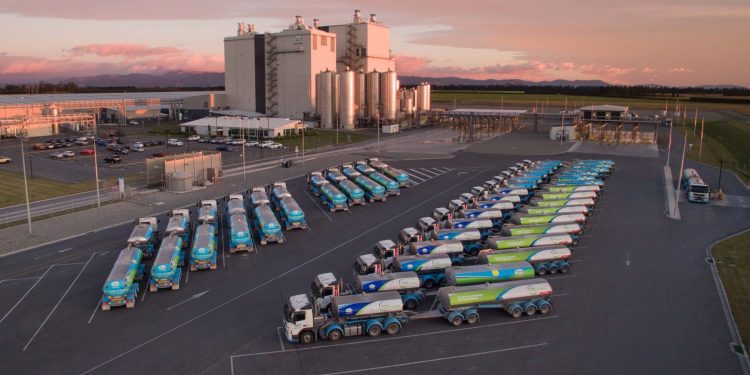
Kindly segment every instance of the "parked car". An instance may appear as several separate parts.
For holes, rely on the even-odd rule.
[[[245,143],[245,146],[250,147],[254,147],[258,146],[258,142],[256,141],[249,141]]]
[[[107,146],[107,141],[104,139],[97,139],[95,142],[96,145],[99,146]]]
[[[167,153],[165,152],[157,152],[152,154],[153,157],[166,157],[167,155]]]
[[[80,146],[84,146],[89,144],[90,143],[86,140],[81,140],[79,139],[75,141],[75,144]]]
[[[55,159],[61,159],[65,157],[63,153],[61,152],[54,152],[49,154],[50,158]]]
[[[130,151],[137,152],[143,152],[145,151],[143,146],[141,145],[139,146],[132,146],[130,147]]]
[[[73,146],[73,143],[69,142],[65,142],[67,143],[64,143],[64,146],[65,148],[69,148]]]
[[[219,145],[221,146],[217,146],[216,149],[218,151],[230,152],[233,151],[233,148],[227,145]]]
[[[177,139],[170,139],[167,141],[168,145],[173,146],[184,146],[184,142]]]
[[[63,151],[62,153],[64,157],[75,157],[75,153],[74,152],[70,150],[65,150],[67,151]]]
[[[276,142],[272,141],[273,140],[265,140],[267,141],[262,141],[259,145],[260,148],[268,148],[268,146]]]
[[[138,121],[130,120],[132,121],[128,121],[128,125],[139,125],[139,122]]]
[[[204,143],[210,143],[211,139],[210,137],[204,137],[202,138],[201,138],[199,142]]]
[[[267,148],[272,149],[278,149],[283,147],[283,145],[279,143],[272,143],[267,146]]]
[[[126,148],[122,147],[118,147],[112,150],[112,151],[114,155],[125,155],[129,153],[130,151]]]
[[[104,162],[107,163],[112,163],[112,164],[116,163],[120,163],[122,160],[120,156],[116,155],[111,155],[113,156],[108,156],[104,158]]]
[[[141,142],[132,142],[129,146],[129,147],[131,150],[135,147],[136,148],[143,148],[146,146]]]
[[[45,150],[47,149],[47,145],[42,143],[37,143],[32,146],[33,150]]]
[[[95,150],[94,149],[90,149],[86,148],[85,149],[81,149],[79,153],[82,155],[93,155],[95,154]]]
[[[47,149],[54,149],[55,147],[54,143],[47,143],[46,145]]]
[[[201,140],[200,136],[196,135],[192,135],[188,137],[187,136],[187,140],[192,142],[199,141]]]
[[[12,160],[11,158],[4,156],[0,156],[0,164],[6,164],[11,162]]]

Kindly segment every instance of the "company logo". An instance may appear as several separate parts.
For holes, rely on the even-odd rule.
[[[498,277],[500,273],[499,272],[498,270],[492,270],[491,272],[492,276],[497,277]]]
[[[525,274],[523,273],[525,273],[523,269],[516,269],[514,272],[516,276],[521,276]]]

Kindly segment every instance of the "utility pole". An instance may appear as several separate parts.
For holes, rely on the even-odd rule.
[[[94,150],[94,156],[93,154],[94,161],[95,183],[96,187],[97,203],[97,208],[101,207],[100,190],[99,182],[98,167],[98,157],[96,143],[95,143],[93,148]],[[94,123],[94,133],[96,137],[97,132],[96,127],[96,123]],[[96,121],[95,119],[92,121]]]
[[[242,127],[243,133],[243,141],[241,146],[242,148],[242,157],[243,181],[246,181],[246,164],[245,147],[246,149],[245,142],[245,132],[243,126],[243,117],[240,117],[241,129]],[[249,120],[248,118],[248,122],[249,124]]]
[[[699,159],[702,159],[702,149],[704,134],[704,130],[705,118],[703,118],[701,124],[701,134],[700,138],[699,155]]]
[[[672,141],[673,121],[670,121],[670,125],[668,143],[668,150],[666,164],[664,165],[669,166],[670,161],[671,149]]]
[[[30,207],[29,196],[27,179],[26,172],[25,163],[24,150],[23,146],[24,138],[28,139],[28,133],[25,125],[23,129],[22,138],[20,143],[21,149],[21,153],[22,167],[24,180],[24,184],[26,203],[27,216],[28,228],[28,232],[31,236],[32,234],[31,214]]]
[[[682,153],[682,158],[680,167],[679,172],[678,171],[680,177],[677,180],[677,187],[676,191],[674,207],[672,212],[676,212],[679,199],[681,184],[681,177],[683,172],[685,157],[685,149],[687,145],[687,135],[684,139],[684,143]]]

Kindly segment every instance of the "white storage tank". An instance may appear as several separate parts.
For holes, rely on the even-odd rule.
[[[392,121],[396,120],[398,106],[397,97],[398,85],[396,73],[390,70],[389,71],[381,73],[380,86],[380,97],[382,108],[382,118],[388,121]]]
[[[366,87],[366,76],[365,71],[361,69],[356,73],[355,90],[356,119],[364,119],[366,116],[366,102],[367,104],[366,95],[367,92]]]
[[[367,74],[367,83],[366,81],[367,89],[366,95],[367,109],[367,115],[372,121],[376,121],[380,112],[379,113],[380,103],[380,75],[381,74],[374,70]]]
[[[193,175],[186,172],[180,171],[172,174],[169,179],[167,189],[174,192],[185,192],[191,190],[194,182]]]
[[[417,96],[416,101],[418,110],[430,110],[430,99],[431,101],[430,94],[431,88],[430,84],[426,83],[420,83],[417,87]]]
[[[320,126],[323,128],[334,128],[334,113],[333,93],[334,73],[328,70],[327,70],[316,75],[316,100],[317,112],[320,117]]]
[[[339,127],[346,129],[354,129],[356,112],[355,103],[355,72],[346,68],[346,70],[338,74],[339,85]]]

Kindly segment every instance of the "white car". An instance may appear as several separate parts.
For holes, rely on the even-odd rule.
[[[267,148],[271,145],[275,143],[274,141],[268,140],[260,143],[259,146],[261,148]]]
[[[64,157],[75,157],[75,153],[73,151],[67,150],[65,151],[62,152],[62,153]]]
[[[132,146],[130,147],[130,151],[137,152],[143,152],[145,151],[143,146],[141,145],[139,146]]]
[[[245,143],[245,146],[250,147],[254,147],[259,145],[260,144],[256,141],[249,141]]]
[[[193,142],[200,141],[201,139],[202,138],[198,135],[192,135],[188,137],[187,140]]]
[[[0,164],[4,164],[9,163],[11,162],[11,158],[3,156],[0,156]]]
[[[49,155],[49,156],[54,159],[61,159],[65,157],[66,156],[62,153],[64,152],[54,152]]]
[[[283,145],[279,143],[272,143],[268,145],[267,148],[272,149],[278,149],[283,147]]]
[[[171,146],[184,146],[184,142],[181,141],[177,139],[168,139],[167,143]]]

